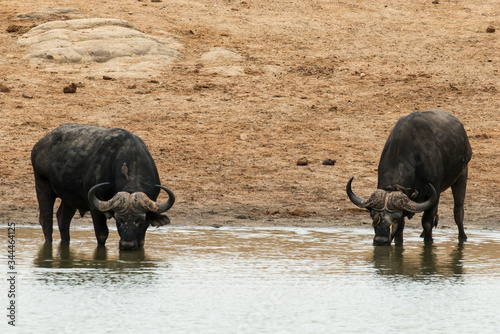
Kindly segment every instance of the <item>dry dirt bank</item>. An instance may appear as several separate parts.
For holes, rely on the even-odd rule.
[[[354,191],[367,197],[376,185],[377,165],[382,146],[397,119],[413,111],[439,107],[454,114],[465,124],[473,148],[466,208],[466,226],[470,228],[500,228],[499,166],[500,76],[499,31],[486,33],[488,26],[500,28],[500,8],[497,1],[413,1],[281,1],[177,0],[156,2],[131,0],[121,1],[119,9],[114,1],[4,1],[0,4],[0,83],[9,88],[11,92],[0,92],[0,206],[1,222],[37,223],[37,206],[29,153],[35,142],[50,130],[68,121],[129,129],[144,139],[157,163],[163,183],[175,191],[178,199],[170,214],[173,224],[191,224],[353,226],[368,223],[369,216],[349,203],[344,190],[347,180],[355,175]],[[110,72],[106,81],[93,64],[33,65],[25,57],[27,49],[15,43],[28,28],[59,17],[16,19],[15,14],[45,9],[51,7],[77,8],[84,17],[102,17],[128,20],[145,33],[162,38],[173,38],[181,44],[182,59],[157,69],[154,74],[140,79]],[[451,193],[447,190],[440,205],[440,225],[453,227]],[[240,55],[239,60],[201,57],[215,47],[227,48]],[[73,82],[78,86],[76,94],[64,94],[62,88]],[[310,162],[308,166],[297,166],[296,161],[305,156]],[[325,157],[337,161],[334,166],[321,165]],[[414,227],[419,226],[419,215],[408,224]],[[19,26],[12,33],[6,30],[12,25]],[[91,222],[86,216],[76,222]]]

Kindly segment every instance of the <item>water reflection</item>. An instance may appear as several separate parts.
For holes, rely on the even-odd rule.
[[[135,252],[127,251],[111,252],[104,246],[96,246],[93,252],[88,252],[88,249],[78,251],[67,244],[61,244],[54,246],[49,243],[45,243],[40,248],[33,262],[35,267],[47,269],[38,272],[37,278],[46,282],[68,284],[68,280],[72,284],[81,284],[93,281],[102,283],[119,282],[125,280],[129,283],[135,282],[138,283],[151,282],[156,279],[158,266],[168,267],[167,263],[157,261],[147,256],[144,250],[134,251]]]
[[[41,229],[22,228],[17,231],[19,246],[19,270],[22,274],[19,298],[23,333],[51,332],[56,322],[59,332],[82,333],[102,332],[103,327],[115,332],[157,332],[159,328],[168,333],[329,333],[333,327],[338,332],[361,333],[386,331],[375,311],[383,304],[392,306],[384,309],[384,316],[391,321],[392,328],[403,333],[417,329],[434,334],[446,328],[448,332],[473,333],[481,323],[481,333],[498,333],[499,323],[496,311],[500,308],[500,232],[468,232],[469,240],[463,244],[457,244],[455,231],[439,231],[434,245],[425,245],[417,236],[408,238],[403,246],[373,247],[371,231],[360,229],[326,228],[220,228],[175,227],[167,229],[159,229],[148,235],[148,246],[144,252],[119,252],[115,242],[108,247],[95,247],[93,229],[76,229],[71,245],[39,245]],[[448,312],[429,312],[429,306],[437,305]]]
[[[373,249],[373,265],[378,274],[398,277],[403,276],[413,280],[446,279],[451,277],[458,278],[464,274],[463,260],[464,248],[464,243],[459,243],[453,247],[444,247],[433,244],[426,244],[422,243],[420,250],[416,247],[405,248],[405,245],[389,246],[375,246]]]

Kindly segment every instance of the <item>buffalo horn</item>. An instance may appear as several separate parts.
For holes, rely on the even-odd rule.
[[[163,213],[171,208],[175,201],[175,197],[172,191],[165,187],[157,184],[156,186],[166,191],[170,198],[165,202],[159,204],[153,201],[145,194],[141,192],[130,194],[122,192],[117,193],[113,198],[108,201],[100,201],[95,195],[96,189],[102,186],[111,184],[108,182],[104,183],[101,183],[94,186],[89,190],[88,197],[91,205],[100,211],[105,212],[114,210],[118,208],[126,209],[130,206],[132,210],[135,208],[142,208],[138,210],[143,210],[158,213]]]
[[[159,185],[156,185],[156,187],[158,187],[166,191],[169,197],[168,201],[160,204],[157,204],[158,209],[155,211],[153,212],[158,213],[162,213],[170,209],[173,205],[175,201],[175,196],[172,191],[167,188],[167,187]]]
[[[163,186],[157,185],[155,186],[165,190],[169,196],[168,201],[163,203],[157,203],[149,198],[146,194],[140,192],[132,194],[133,200],[137,202],[137,204],[133,206],[141,209],[147,212],[162,213],[166,211],[171,208],[175,201],[175,197],[172,191]]]
[[[419,213],[427,210],[431,208],[436,202],[438,198],[437,192],[433,185],[429,183],[430,186],[432,191],[432,194],[431,198],[426,201],[421,203],[417,203],[413,201],[409,200],[405,201],[399,205],[400,209],[414,213]]]
[[[352,190],[351,188],[351,184],[354,178],[353,176],[348,182],[346,187],[346,191],[349,198],[355,205],[361,208],[365,208],[366,199],[364,199],[355,195]]]
[[[95,195],[96,190],[100,187],[106,185],[110,185],[109,181],[104,183],[101,183],[94,186],[89,190],[88,194],[88,198],[91,204],[91,206],[102,212],[111,211],[117,208],[121,207],[125,208],[126,206],[127,196],[124,196],[124,193],[120,192],[116,194],[113,198],[108,201],[102,201],[98,199]]]

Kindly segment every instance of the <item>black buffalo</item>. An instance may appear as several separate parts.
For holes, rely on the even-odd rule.
[[[156,166],[144,142],[137,136],[123,129],[108,129],[96,126],[73,124],[64,124],[46,135],[33,147],[31,158],[34,172],[36,189],[40,212],[39,222],[42,226],[46,242],[52,242],[53,224],[53,209],[56,198],[60,198],[61,202],[56,214],[62,243],[67,243],[70,239],[70,223],[77,209],[83,217],[84,212],[90,211],[98,244],[104,245],[109,233],[106,220],[114,216],[120,238],[119,249],[138,249],[144,245],[145,234],[149,225],[160,226],[170,223],[168,217],[161,214],[171,208],[175,200],[174,194],[167,187],[161,186]],[[165,190],[169,197],[165,203],[155,203],[161,189]]]
[[[378,188],[367,200],[356,196],[351,189],[352,177],[347,184],[346,191],[351,201],[359,207],[368,209],[371,215],[375,232],[374,245],[390,245],[393,239],[398,243],[403,243],[404,217],[411,218],[415,213],[424,212],[422,219],[423,235],[425,242],[432,242],[432,230],[438,223],[438,206],[440,193],[451,187],[454,199],[454,217],[459,233],[459,240],[467,240],[463,225],[464,213],[464,204],[468,171],[468,166],[472,153],[466,132],[462,124],[457,118],[442,110],[430,110],[413,113],[402,118],[397,122],[388,139],[382,152],[378,168]]]

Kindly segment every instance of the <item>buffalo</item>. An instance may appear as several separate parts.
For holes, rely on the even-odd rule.
[[[46,243],[52,243],[53,223],[53,211],[56,198],[62,199],[56,214],[62,243],[70,243],[70,223],[77,210],[83,216],[85,212],[90,211],[98,244],[105,245],[109,232],[106,219],[114,218],[120,238],[119,245],[120,249],[133,250],[143,248],[146,231],[149,225],[160,226],[171,223],[169,219],[164,213],[171,208],[175,200],[173,192],[160,184],[158,172],[150,152],[141,138],[123,129],[108,129],[97,126],[74,124],[64,124],[46,135],[34,145],[31,155],[40,214],[39,221],[42,227]],[[156,203],[161,188],[168,194],[168,200],[162,203]]]
[[[421,235],[428,244],[432,242],[432,229],[438,225],[438,206],[440,194],[451,186],[454,200],[454,220],[458,227],[458,239],[464,242],[467,238],[463,225],[464,215],[464,205],[468,172],[468,166],[472,153],[467,134],[461,122],[454,116],[442,110],[428,110],[412,113],[398,120],[389,136],[383,149],[378,167],[378,181],[377,190],[367,199],[356,196],[351,189],[353,178],[348,181],[346,191],[349,198],[356,206],[369,210],[372,219],[375,236],[373,241],[374,245],[391,245],[393,238],[396,243],[402,243],[405,217],[412,218],[415,213],[423,212],[422,221],[423,231]]]

